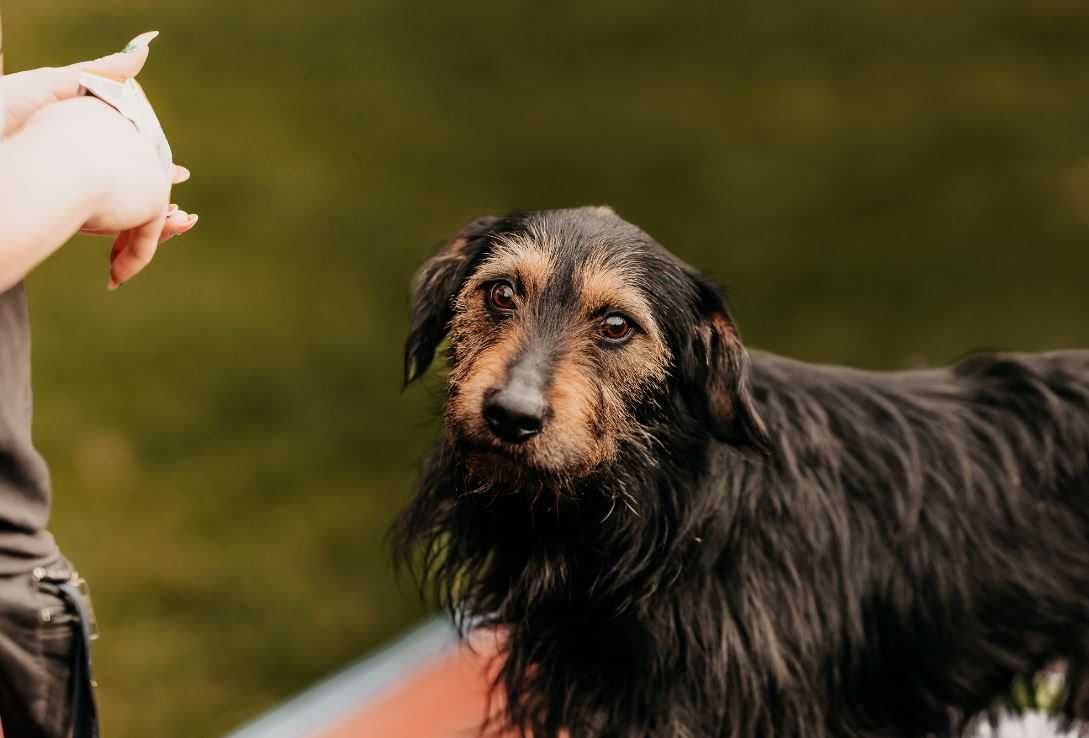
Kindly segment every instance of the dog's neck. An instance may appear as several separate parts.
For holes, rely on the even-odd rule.
[[[704,539],[722,540],[721,536],[707,536],[707,526],[721,524],[722,496],[697,492],[715,455],[709,443],[699,448],[665,449],[653,459],[642,453],[622,454],[613,463],[577,482],[551,486],[547,479],[528,477],[483,484],[469,472],[467,460],[455,445],[443,439],[433,451],[422,479],[420,491],[400,525],[402,539],[423,542],[426,551],[423,564],[447,606],[502,624],[520,621],[560,600],[569,606],[612,615],[637,614],[688,570],[702,568],[719,553],[705,550]]]
[[[685,619],[674,617],[677,609],[698,611],[700,602],[678,598],[678,592],[701,592],[713,586],[713,566],[730,534],[710,526],[729,526],[719,475],[724,458],[738,456],[713,443],[682,449],[663,447],[650,464],[645,453],[622,459],[564,490],[494,486],[484,490],[468,476],[465,458],[451,444],[439,442],[426,465],[419,492],[397,527],[402,554],[415,549],[426,580],[434,585],[439,599],[469,627],[495,627],[507,632],[500,678],[516,701],[509,704],[514,723],[522,723],[543,706],[537,700],[548,694],[600,706],[610,702],[601,684],[619,684],[636,671],[644,673],[654,661],[653,639]],[[549,715],[582,715],[554,706]],[[650,679],[655,689],[662,689],[662,679]],[[699,673],[705,665],[693,661],[691,668]],[[583,734],[596,734],[591,725]]]

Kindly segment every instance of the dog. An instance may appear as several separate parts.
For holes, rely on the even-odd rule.
[[[746,350],[722,290],[605,206],[479,218],[444,244],[416,275],[405,356],[405,384],[418,380],[447,340],[448,379],[441,436],[424,463],[418,491],[393,530],[400,555],[466,629],[494,627],[502,636],[491,728],[542,738],[840,738],[962,735],[1020,681],[1059,661],[1066,664],[1065,719],[1085,719],[1089,708],[1089,351],[972,355],[951,367],[886,373],[812,364]]]

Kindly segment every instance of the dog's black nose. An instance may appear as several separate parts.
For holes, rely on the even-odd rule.
[[[483,415],[491,431],[502,440],[511,443],[520,443],[541,432],[547,412],[547,404],[541,392],[524,386],[514,386],[489,392],[484,402]]]

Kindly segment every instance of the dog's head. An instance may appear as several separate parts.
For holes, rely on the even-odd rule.
[[[762,449],[767,445],[766,431],[754,407],[748,385],[748,356],[720,292],[646,234],[604,206],[476,219],[442,247],[415,278],[411,326],[405,349],[405,382],[410,384],[428,368],[442,339],[449,338],[449,387],[444,420],[449,441],[462,452],[477,477],[526,476],[576,481],[617,460],[625,449],[654,453],[655,429],[667,418],[683,418],[692,432],[743,448]]]

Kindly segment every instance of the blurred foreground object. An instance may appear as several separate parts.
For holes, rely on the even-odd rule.
[[[349,667],[226,737],[231,738],[461,738],[475,736],[487,709],[488,663],[495,653],[495,641],[491,636],[474,638],[470,646],[459,640],[455,630],[445,618],[435,618],[421,625],[375,655]],[[1056,718],[1041,712],[1026,712],[1020,715],[1005,713],[995,724],[981,722],[971,734],[976,738],[1075,738],[1076,731],[1064,731]]]
[[[451,738],[475,735],[485,715],[488,688],[487,665],[495,651],[494,638],[473,639],[471,648],[459,640],[456,632],[446,619],[434,619],[420,626],[376,655],[344,670],[232,734],[227,738]]]

